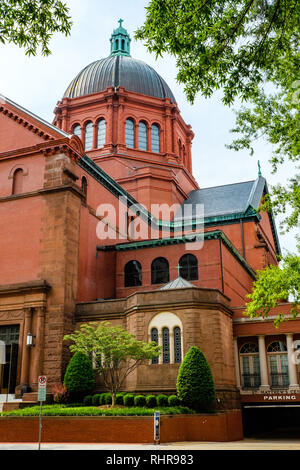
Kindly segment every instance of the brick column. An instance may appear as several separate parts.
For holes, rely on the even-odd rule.
[[[45,311],[43,307],[39,307],[37,310],[37,321],[36,330],[35,353],[35,358],[33,364],[33,381],[36,385],[38,382],[38,377],[43,374],[42,366],[43,362],[44,338],[44,323]]]
[[[297,368],[297,364],[294,355],[293,334],[289,333],[291,334],[286,334],[286,338],[288,355],[288,363],[289,379],[290,383],[289,388],[292,390],[299,390],[299,381]]]
[[[270,389],[268,372],[267,359],[265,343],[265,337],[261,334],[259,337],[258,335],[259,354],[260,366],[261,384],[260,389],[261,391],[265,391]]]

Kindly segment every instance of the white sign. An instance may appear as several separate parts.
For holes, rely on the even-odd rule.
[[[38,384],[39,388],[42,387],[40,388],[45,388],[47,385],[47,380],[46,376],[39,376],[38,380]]]
[[[46,392],[47,380],[46,376],[39,376],[38,381],[38,401],[42,402],[45,401],[46,401]]]

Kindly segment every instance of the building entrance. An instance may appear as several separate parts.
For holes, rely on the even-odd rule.
[[[10,325],[8,326],[0,326],[0,341],[5,342],[5,359],[6,363],[0,366],[0,394],[8,393],[13,394],[15,391],[17,376],[18,353],[19,331],[19,325]]]

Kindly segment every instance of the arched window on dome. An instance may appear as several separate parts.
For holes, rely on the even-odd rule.
[[[134,122],[133,120],[129,118],[130,119],[126,119],[125,128],[125,133],[126,147],[130,148],[134,148],[135,147],[134,130]]]
[[[124,271],[124,283],[125,287],[141,286],[142,284],[142,270],[141,265],[137,260],[133,260],[128,262],[125,266]]]
[[[73,129],[72,133],[80,138],[81,138],[81,128],[79,124],[75,124],[73,127]]]
[[[155,315],[154,316],[149,323],[148,328],[148,341],[154,341],[163,348],[157,362],[152,362],[152,364],[163,363],[179,363],[182,361],[183,353],[183,328],[182,323],[179,317],[173,313],[169,312],[162,312]]]
[[[93,145],[93,126],[92,122],[88,122],[85,126],[85,150],[87,151],[92,149]]]
[[[169,282],[169,265],[168,261],[164,258],[162,257],[161,257],[154,259],[151,265],[151,283],[154,284],[160,284]]]
[[[157,124],[153,124],[151,128],[151,146],[152,152],[159,153],[160,153],[160,129],[158,125]]]
[[[106,123],[105,119],[100,119],[97,126],[97,148],[101,148],[105,145],[106,135]]]
[[[24,174],[23,169],[19,168],[15,170],[13,176],[12,193],[13,195],[22,193],[23,191],[23,182]]]
[[[139,123],[139,131],[138,138],[139,140],[138,145],[139,149],[143,150],[147,150],[147,126],[145,122],[141,121]]]
[[[180,258],[179,265],[179,276],[183,278],[188,281],[195,280],[199,279],[198,278],[198,262],[197,257],[191,254],[186,254]]]
[[[182,359],[181,352],[181,330],[179,327],[175,327],[174,330],[174,362],[176,363],[180,363]]]

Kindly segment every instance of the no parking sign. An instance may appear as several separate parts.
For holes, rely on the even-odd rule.
[[[38,381],[38,401],[42,402],[45,401],[46,401],[46,394],[47,380],[46,376],[39,376]]]

